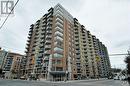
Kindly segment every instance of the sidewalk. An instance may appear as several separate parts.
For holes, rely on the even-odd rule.
[[[71,80],[64,82],[66,81],[52,81],[42,80],[38,80],[38,82],[53,83],[72,83],[70,82],[74,83],[73,82],[79,83],[77,82],[92,82],[96,81],[109,80],[109,79],[102,78],[100,79],[92,79],[80,80]]]
[[[80,80],[71,80],[66,82],[87,82],[100,81],[104,80],[108,80],[110,79],[101,78],[99,79],[92,79]]]

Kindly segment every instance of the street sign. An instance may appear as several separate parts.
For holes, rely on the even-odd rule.
[[[100,57],[98,56],[96,56],[96,61],[100,61]]]

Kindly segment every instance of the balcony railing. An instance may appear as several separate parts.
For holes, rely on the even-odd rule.
[[[56,14],[56,17],[58,17],[63,20],[63,16],[59,14]]]
[[[48,49],[49,48],[50,50],[51,46],[52,45],[45,45],[45,48]]]
[[[45,44],[51,44],[51,40],[47,40],[46,39]]]
[[[55,30],[60,32],[63,33],[63,29],[57,26],[55,29]]]
[[[58,22],[56,22],[56,25],[62,28],[63,28],[63,24],[62,24]]]
[[[57,17],[56,20],[56,22],[60,22],[59,23],[63,24],[63,20],[61,18]]]
[[[46,54],[50,54],[52,52],[49,50],[47,50],[43,53]]]

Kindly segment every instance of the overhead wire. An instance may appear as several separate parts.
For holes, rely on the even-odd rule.
[[[17,0],[15,4],[12,8],[10,12],[7,16],[4,21],[0,27],[1,30],[2,28],[8,19],[10,15],[16,6],[19,1],[20,0]],[[8,1],[9,3],[9,0]]]

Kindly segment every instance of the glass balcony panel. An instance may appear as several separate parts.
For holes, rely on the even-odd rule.
[[[62,15],[63,15],[63,12],[59,11],[61,10],[56,10],[56,13]]]
[[[55,58],[62,58],[63,56],[63,55],[56,53],[54,55]]]
[[[61,32],[57,31],[56,30],[55,35],[58,36],[63,37],[63,34]]]
[[[56,25],[62,28],[63,28],[63,24],[62,24],[58,22],[56,22]]]
[[[63,19],[63,16],[59,14],[56,14],[56,17],[60,17],[58,18]]]
[[[60,32],[63,33],[63,29],[57,26],[55,29]]]
[[[56,22],[61,22],[59,23],[63,24],[63,20],[61,18],[57,17],[56,20]]]
[[[54,50],[57,51],[63,51],[63,49],[58,47],[55,47]]]
[[[63,41],[63,38],[62,38],[58,36],[57,37],[56,35],[55,40],[58,40]]]

